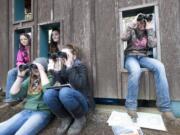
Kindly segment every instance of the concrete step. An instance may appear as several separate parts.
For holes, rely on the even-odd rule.
[[[95,111],[88,114],[87,120],[87,124],[83,131],[82,131],[81,135],[113,135],[112,129],[108,125],[106,122],[108,119],[110,115],[113,110],[122,112],[126,112],[125,108],[122,106],[103,105],[96,105],[96,107]],[[168,127],[168,132],[164,132],[155,130],[146,129],[142,129],[144,133],[144,135],[180,135],[180,128],[178,127],[179,128],[171,127],[172,126]],[[3,109],[0,110],[0,122],[6,120],[21,110],[21,104],[20,104],[13,107],[7,107]],[[60,123],[56,117],[39,135],[54,135],[56,134],[56,130]],[[139,108],[139,110],[137,111],[144,112],[148,112],[160,114],[160,112],[156,109],[158,108]],[[0,104],[2,104],[1,102]]]

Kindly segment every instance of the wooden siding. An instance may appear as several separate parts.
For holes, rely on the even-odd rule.
[[[8,69],[13,67],[14,63],[14,57],[13,50],[14,46],[13,39],[13,34],[15,30],[23,28],[32,27],[32,36],[33,40],[32,53],[32,59],[38,56],[39,24],[47,22],[61,22],[60,27],[63,31],[63,43],[65,44],[70,42],[75,44],[81,48],[82,52],[83,60],[87,65],[89,69],[89,76],[92,88],[94,92],[94,97],[101,98],[114,98],[125,99],[127,92],[127,79],[128,75],[127,71],[121,70],[122,56],[120,48],[119,35],[120,37],[119,16],[119,9],[134,6],[138,6],[146,4],[157,3],[159,15],[159,23],[160,45],[161,60],[165,65],[170,89],[170,93],[173,99],[180,100],[180,82],[179,84],[180,76],[180,37],[179,39],[180,31],[180,0],[75,0],[33,0],[33,20],[31,21],[17,23],[13,23],[13,11],[12,0],[1,0],[0,3],[1,18],[1,23],[0,27],[1,31],[0,36],[1,47],[0,52],[0,75],[2,79],[3,87],[5,84],[6,76]],[[153,75],[149,71],[145,70],[142,75],[140,86],[140,90],[139,99],[145,99],[150,100],[156,98],[155,93],[155,87]],[[2,59],[5,56],[7,60]]]
[[[0,86],[1,84],[3,88],[5,85],[6,80],[6,76],[8,69],[8,65],[9,65],[8,61],[9,57],[9,52],[8,47],[9,49],[8,34],[8,21],[7,23],[8,17],[8,1],[6,0],[1,0],[0,5],[1,5],[0,9],[1,13],[0,20],[1,23],[0,28],[0,49],[1,47],[0,52]]]

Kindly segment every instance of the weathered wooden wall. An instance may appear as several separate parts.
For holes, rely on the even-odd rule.
[[[179,81],[180,79],[180,37],[179,39],[180,31],[180,1],[178,0],[169,0],[171,1],[166,0],[165,2],[161,1],[160,1],[159,5],[160,9],[160,28],[161,34],[160,32],[161,38],[161,50],[162,62],[165,64],[167,73],[167,77],[169,82],[170,92],[173,98],[175,99],[179,99],[180,97],[180,89],[179,91],[180,85]]]
[[[6,74],[8,70],[8,67],[9,63],[8,65],[9,54],[9,50],[8,33],[8,20],[7,22],[8,18],[8,1],[6,0],[1,0],[0,4],[1,6],[0,10],[1,14],[0,19],[0,83],[3,83],[1,84],[4,88],[6,78]]]
[[[127,91],[127,78],[128,72],[119,70],[121,66],[120,64],[121,59],[119,55],[119,46],[120,46],[118,38],[118,18],[117,11],[122,8],[127,7],[157,2],[159,9],[159,13],[161,53],[161,60],[165,65],[170,88],[170,92],[173,99],[180,99],[180,90],[179,92],[180,84],[179,82],[180,78],[180,37],[179,39],[180,31],[180,0],[75,0],[34,0],[33,11],[34,14],[33,21],[13,24],[12,17],[12,1],[1,0],[0,3],[0,10],[2,14],[1,18],[4,20],[1,22],[0,29],[7,32],[0,32],[1,49],[0,52],[0,62],[4,64],[0,64],[0,74],[3,78],[3,83],[4,85],[8,66],[10,69],[13,65],[12,53],[13,46],[12,39],[14,30],[18,28],[27,27],[33,27],[33,47],[32,45],[33,54],[32,59],[38,56],[38,24],[46,22],[51,22],[63,20],[63,36],[64,44],[72,42],[79,46],[82,50],[83,60],[88,66],[91,85],[94,91],[94,97],[101,98],[125,98]],[[145,71],[142,76],[140,90],[140,99],[155,99],[155,87],[152,73]],[[4,56],[8,59],[3,62],[3,56]]]

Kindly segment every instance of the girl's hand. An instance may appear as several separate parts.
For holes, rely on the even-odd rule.
[[[139,13],[139,14],[137,14],[134,18],[132,22],[132,28],[137,28],[137,19],[140,14],[142,14],[143,13]]]
[[[23,78],[28,71],[30,69],[28,69],[21,71],[18,69],[18,76],[22,78]]]
[[[50,70],[54,70],[55,62],[54,63],[53,59],[49,59],[48,68],[48,72]]]
[[[56,71],[60,71],[65,63],[65,62],[63,58],[57,58],[55,63],[54,66],[54,70]]]
[[[146,29],[148,30],[153,28],[153,26],[152,21],[146,21]]]
[[[137,14],[134,18],[132,22],[135,24],[137,24],[137,19],[140,14],[142,14],[143,13],[139,13],[139,14]]]
[[[67,61],[65,58],[65,64],[67,68],[71,68],[74,62],[74,61],[73,57],[68,57]]]
[[[40,64],[38,63],[32,63],[36,65],[39,71],[45,71],[44,67]]]

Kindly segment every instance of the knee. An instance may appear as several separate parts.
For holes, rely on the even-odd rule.
[[[67,87],[65,87],[61,89],[59,93],[59,97],[61,101],[65,100],[66,99],[70,99],[72,97],[72,93],[71,88]]]
[[[139,67],[138,69],[134,69],[130,71],[130,75],[134,77],[139,77],[141,75],[142,71]]]
[[[0,127],[1,131],[0,129],[0,135],[7,135],[11,133],[9,132],[13,132],[9,130],[9,129],[5,124],[1,123],[0,122]]]
[[[165,74],[165,67],[163,63],[159,61],[154,65],[152,72],[153,71],[155,73],[161,74]]]
[[[56,91],[52,89],[47,90],[44,94],[43,97],[44,102],[47,103],[51,102],[53,98],[54,99],[56,95],[57,97]]]
[[[11,68],[8,72],[8,76],[16,75],[16,69],[14,67],[12,70]]]
[[[165,71],[165,67],[163,63],[161,62],[159,62],[156,67],[156,70],[159,71]]]

